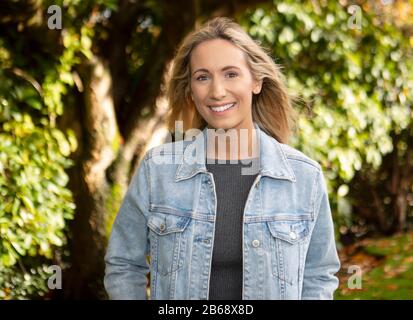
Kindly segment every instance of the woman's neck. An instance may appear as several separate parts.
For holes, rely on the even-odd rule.
[[[249,159],[259,157],[259,146],[257,132],[254,126],[251,128],[247,128],[220,130],[208,127],[207,134],[208,135],[207,139],[208,143],[207,148],[207,158],[214,159],[230,160]]]

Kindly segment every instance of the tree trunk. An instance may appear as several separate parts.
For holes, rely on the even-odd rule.
[[[69,244],[71,255],[71,266],[63,275],[63,286],[64,298],[104,298],[103,284],[104,266],[103,258],[105,253],[107,241],[106,223],[107,217],[106,199],[109,193],[109,186],[105,175],[106,171],[116,156],[113,146],[118,138],[117,127],[112,98],[110,94],[111,78],[106,65],[99,58],[95,57],[89,63],[80,67],[80,74],[83,81],[85,90],[83,94],[84,102],[84,108],[79,108],[79,120],[81,124],[82,136],[82,146],[79,152],[75,167],[70,172],[71,188],[74,194],[76,206],[75,218],[70,224],[71,236]]]

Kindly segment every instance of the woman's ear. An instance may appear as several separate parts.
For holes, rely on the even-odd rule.
[[[255,85],[253,91],[254,94],[259,94],[261,92],[262,86],[262,80],[258,80],[260,81],[255,82]]]

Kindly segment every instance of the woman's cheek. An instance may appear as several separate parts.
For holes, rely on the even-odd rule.
[[[206,97],[207,93],[207,88],[204,87],[194,86],[192,90],[195,100],[198,104],[202,102]]]

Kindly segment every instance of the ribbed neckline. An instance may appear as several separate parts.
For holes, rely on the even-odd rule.
[[[250,166],[252,162],[255,162],[259,160],[259,157],[255,157],[253,158],[248,158],[248,162],[245,161],[245,159],[241,159],[231,160],[228,159],[224,160],[225,162],[221,159],[220,160],[212,158],[206,158],[206,165],[237,165]],[[244,162],[244,163],[242,162],[243,160]],[[232,160],[232,164],[231,162]]]

